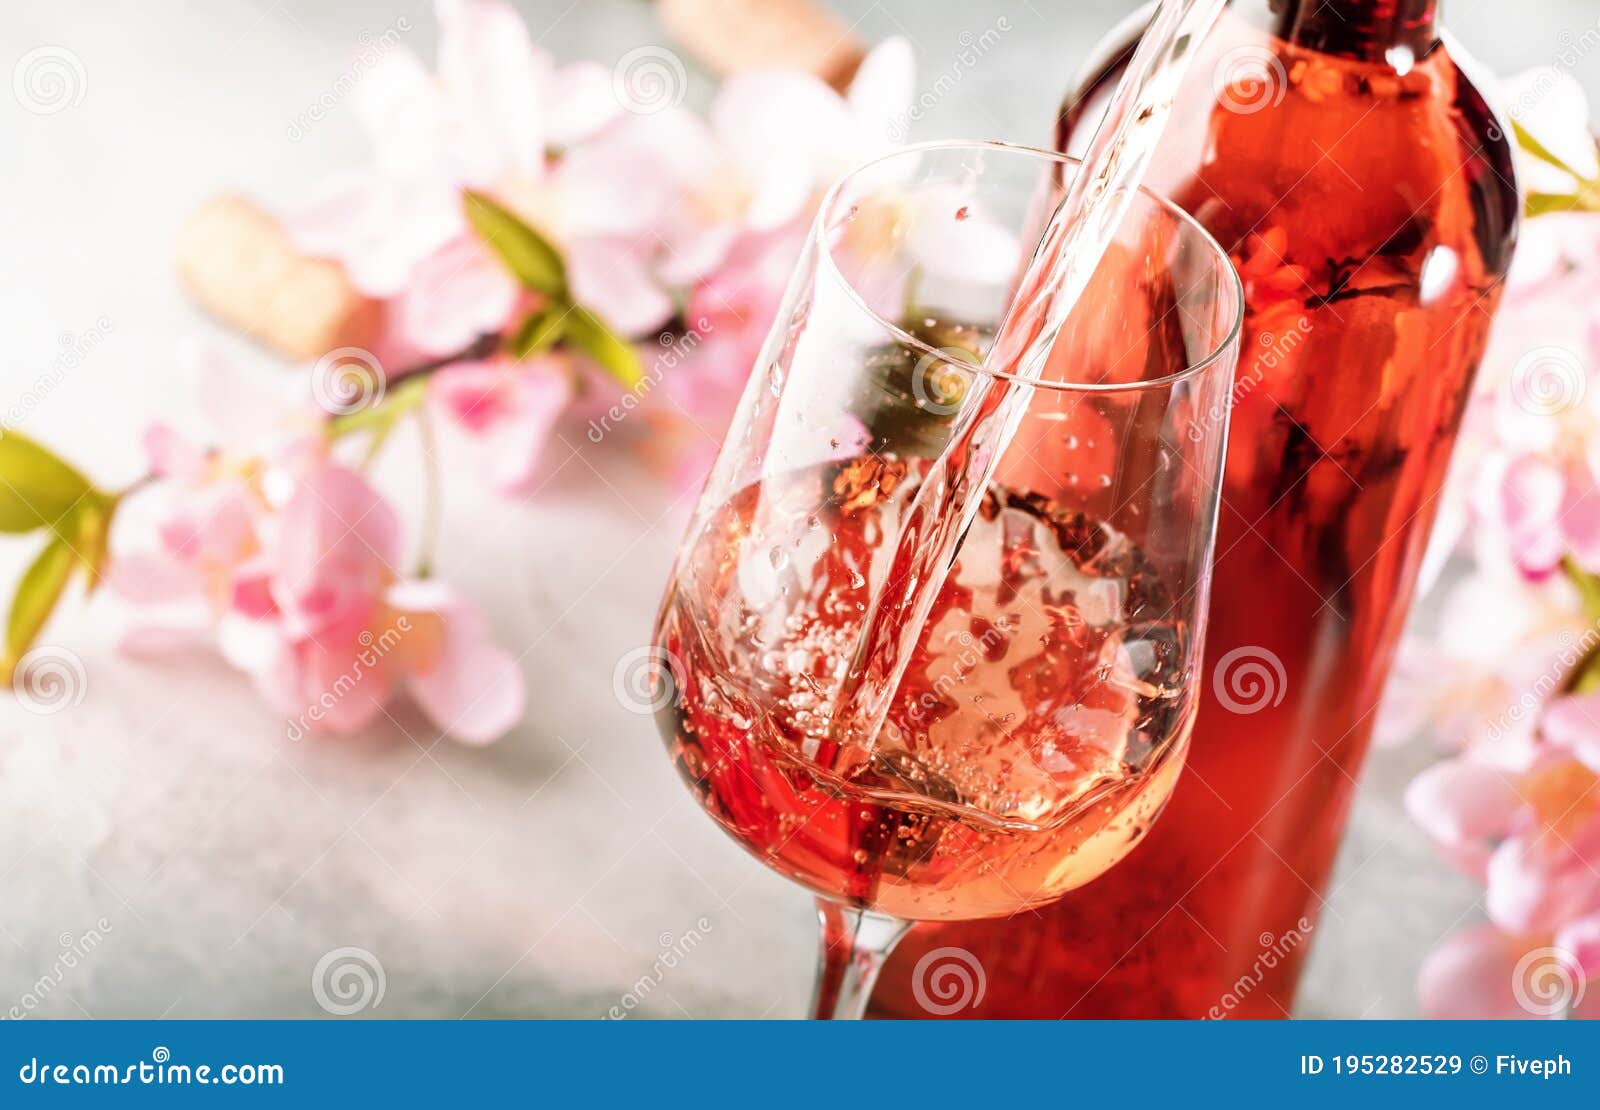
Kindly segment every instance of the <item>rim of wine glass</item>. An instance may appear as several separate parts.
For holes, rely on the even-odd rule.
[[[1227,252],[1196,219],[1175,202],[1148,187],[1140,186],[1139,191],[1198,236],[1222,263],[1231,285],[1236,309],[1229,329],[1207,354],[1173,373],[1137,382],[1077,382],[1058,379],[1034,379],[976,364],[969,369],[986,377],[1015,382],[1032,388],[1087,392],[1132,392],[1167,387],[1206,371],[1235,346],[1242,332],[1245,304],[1242,282]],[[875,165],[909,155],[946,150],[987,150],[1028,156],[1080,167],[1082,159],[1051,150],[996,140],[937,140],[905,145],[856,165],[838,178],[822,197],[814,228],[820,256],[852,300],[899,342],[939,359],[947,355],[875,311],[840,269],[825,235],[829,214],[846,184]]]

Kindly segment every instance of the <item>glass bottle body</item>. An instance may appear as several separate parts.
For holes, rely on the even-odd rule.
[[[1245,331],[1236,374],[1201,704],[1187,766],[1164,817],[1119,869],[1042,910],[1001,921],[916,928],[900,947],[873,996],[877,1016],[931,1017],[917,1002],[913,974],[923,956],[943,948],[965,949],[985,970],[988,987],[979,1005],[949,1017],[1287,1017],[1372,731],[1376,709],[1421,563],[1452,446],[1509,261],[1518,211],[1508,139],[1433,27],[1433,0],[1336,0],[1319,4],[1258,0],[1232,5],[1195,65],[1147,184],[1192,212],[1230,254],[1245,284]],[[1081,145],[1132,46],[1114,42],[1063,108],[1057,143],[1065,150]]]

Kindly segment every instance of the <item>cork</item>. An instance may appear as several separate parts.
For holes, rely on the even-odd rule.
[[[759,68],[790,68],[812,73],[841,92],[848,85],[866,52],[864,44],[841,18],[810,0],[657,0],[661,17],[674,38],[706,67],[724,76]]]
[[[381,305],[356,291],[342,267],[334,261],[309,257],[296,250],[284,228],[273,215],[246,197],[224,194],[204,202],[180,227],[176,245],[176,263],[181,282],[196,303],[211,315],[295,361],[313,360],[337,347],[370,345],[380,323]]]

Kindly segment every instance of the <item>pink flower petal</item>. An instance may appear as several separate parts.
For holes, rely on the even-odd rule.
[[[373,144],[381,172],[390,176],[406,176],[429,170],[437,161],[445,123],[442,104],[432,76],[414,53],[402,47],[384,51],[355,84],[351,96],[351,105]]]
[[[524,680],[515,660],[488,640],[485,624],[477,610],[464,599],[437,583],[401,582],[388,595],[388,604],[434,618],[443,626],[431,657],[409,675],[409,686],[418,703],[441,730],[468,744],[486,744],[499,738],[522,718],[525,707]]]
[[[610,69],[595,62],[576,62],[562,67],[554,73],[550,95],[550,144],[557,147],[570,147],[592,138],[621,114],[621,106],[613,90]]]
[[[273,568],[267,560],[258,558],[240,567],[235,574],[229,605],[231,611],[249,619],[259,621],[277,617],[278,611],[272,592]]]
[[[1581,567],[1591,572],[1600,571],[1600,497],[1585,479],[1568,483],[1564,500],[1560,526],[1565,535],[1567,550]]]
[[[203,596],[203,578],[191,565],[158,555],[141,553],[118,554],[111,560],[105,572],[105,584],[125,600],[141,605],[158,605],[190,600]]]
[[[205,466],[205,453],[165,423],[159,422],[148,427],[143,438],[143,446],[148,467],[155,476],[165,478],[190,478],[198,476]]]
[[[1523,1018],[1529,1016],[1518,1004],[1512,989],[1513,973],[1518,955],[1516,943],[1492,926],[1485,924],[1464,929],[1452,934],[1427,956],[1419,973],[1418,992],[1422,1014],[1431,1019],[1468,1019]]]
[[[1571,954],[1575,963],[1585,976],[1600,980],[1600,911],[1567,923],[1555,935],[1555,947]],[[1600,991],[1600,983],[1596,983],[1596,989]]]
[[[900,36],[891,36],[875,46],[858,67],[847,93],[847,100],[866,139],[876,138],[879,143],[904,139],[902,119],[914,95],[915,73],[915,54],[910,42]]]
[[[531,482],[547,440],[556,421],[571,401],[572,385],[563,364],[555,358],[533,359],[517,365],[505,359],[455,364],[435,374],[429,388],[430,403],[444,420],[466,435],[495,484],[505,492],[523,492]]]
[[[841,136],[855,136],[856,123],[843,100],[816,77],[784,71],[762,70],[734,76],[724,83],[710,111],[715,133],[746,172],[753,196],[746,217],[752,228],[769,229],[790,222],[833,173]]]
[[[332,623],[367,614],[383,585],[395,576],[394,568],[400,557],[400,525],[393,508],[355,471],[327,463],[306,476],[281,513],[273,555],[275,564],[274,595],[294,625],[292,635],[320,630]]]
[[[482,335],[500,331],[510,319],[519,299],[518,285],[502,265],[488,254],[476,239],[464,235],[437,251],[418,266],[397,303],[397,328],[403,340],[425,355],[442,356],[461,350]]]
[[[449,178],[433,174],[394,179],[375,174],[355,174],[331,179],[312,201],[291,213],[286,224],[296,244],[309,254],[342,261],[354,285],[367,295],[384,299],[403,291],[416,264],[464,231],[459,189]]]
[[[570,250],[575,240],[603,237],[643,238],[646,248],[657,244],[650,233],[679,195],[675,180],[656,162],[653,150],[630,142],[638,131],[629,127],[568,151],[556,168],[554,181],[558,190],[562,239]]]
[[[1569,752],[1592,771],[1600,775],[1600,693],[1563,697],[1551,703],[1544,711],[1542,730],[1546,739]]]
[[[292,648],[297,677],[299,706],[282,706],[283,711],[297,720],[304,720],[307,731],[343,735],[359,731],[379,718],[394,686],[393,668],[357,664],[357,643],[341,634],[327,643],[314,639],[300,642]]]
[[[1495,842],[1508,832],[1520,812],[1521,802],[1513,783],[1505,773],[1464,759],[1447,760],[1425,770],[1409,785],[1404,798],[1408,814],[1467,872],[1482,875]]]
[[[542,173],[545,159],[547,106],[544,101],[551,65],[548,56],[536,49],[520,16],[507,4],[482,0],[439,0],[437,7],[440,27],[439,78],[450,104],[450,125],[455,131],[451,144],[461,163],[455,168],[467,183],[486,188],[497,185],[511,174],[535,181]]]
[[[1491,920],[1509,932],[1524,933],[1548,932],[1566,921],[1600,908],[1600,885],[1586,856],[1585,845],[1561,838],[1548,831],[1537,829],[1505,839],[1492,853],[1486,871],[1485,907]]]
[[[251,553],[257,545],[255,504],[248,489],[238,482],[222,481],[182,492],[172,491],[172,506],[160,522],[158,530],[164,549],[172,558],[204,568],[228,567]]]
[[[1559,522],[1565,483],[1559,472],[1538,459],[1526,457],[1515,460],[1507,469],[1499,496],[1498,511],[1507,531],[1517,563],[1525,572],[1537,574],[1546,572],[1558,563],[1566,547]]]
[[[730,223],[708,222],[701,218],[688,216],[682,209],[675,209],[663,222],[659,232],[666,244],[666,256],[658,269],[662,280],[673,285],[688,286],[712,274],[727,256],[738,236],[738,230]]]
[[[672,300],[652,277],[647,267],[633,251],[622,245],[589,240],[576,242],[568,248],[567,261],[570,282],[578,301],[599,315],[614,332],[625,337],[641,337],[658,331],[672,316],[674,309]]]

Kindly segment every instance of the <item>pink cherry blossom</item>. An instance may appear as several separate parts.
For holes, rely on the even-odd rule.
[[[1476,414],[1469,415],[1468,457],[1460,469],[1462,482],[1469,491],[1475,556],[1485,567],[1511,567],[1532,578],[1550,574],[1567,554],[1587,569],[1600,570],[1600,379],[1600,323],[1592,314],[1600,294],[1600,213],[1536,219],[1528,223],[1522,236],[1536,253],[1542,240],[1553,247],[1555,263],[1542,272],[1526,275],[1508,289],[1485,358]]]
[[[1420,971],[1418,987],[1420,1006],[1425,1017],[1460,1019],[1592,1018],[1600,1015],[1600,1009],[1588,984],[1591,970],[1581,967],[1575,951],[1559,938],[1511,935],[1487,923],[1456,931],[1428,955]]]
[[[214,609],[224,603],[238,569],[262,550],[261,518],[273,494],[281,491],[290,474],[321,450],[320,422],[313,406],[301,404],[275,379],[249,374],[212,346],[199,346],[188,352],[187,367],[212,430],[229,447],[207,450],[164,422],[150,426],[144,436],[146,463],[155,481],[119,509],[107,579],[114,591],[138,606],[138,620],[129,627],[123,646],[133,653],[148,653],[202,644],[209,634]]]
[[[519,288],[505,267],[475,238],[460,236],[445,244],[417,264],[408,283],[393,303],[396,338],[418,356],[442,357],[464,349],[482,335],[494,333],[504,327],[523,298]]]
[[[165,424],[152,427],[144,437],[152,480],[119,511],[106,581],[130,612],[124,650],[142,655],[211,647],[252,678],[267,700],[290,721],[290,735],[350,732],[375,722],[393,694],[405,689],[441,730],[467,743],[489,742],[513,726],[522,713],[523,683],[513,660],[489,641],[485,624],[473,606],[442,583],[415,581],[400,570],[404,555],[399,516],[364,476],[331,458],[321,413],[308,403],[297,406],[209,350],[198,361],[204,401],[234,437],[227,447],[201,448]]]
[[[717,435],[752,365],[820,194],[845,169],[890,148],[913,90],[912,52],[905,40],[889,39],[870,52],[844,95],[809,74],[768,69],[735,76],[719,90],[706,121],[678,105],[647,113],[623,110],[607,67],[591,61],[559,67],[532,39],[518,15],[500,0],[440,0],[438,62],[433,72],[408,49],[389,50],[355,88],[350,102],[374,149],[373,166],[331,180],[288,221],[302,249],[341,261],[360,290],[391,303],[380,351],[395,366],[447,357],[513,325],[531,303],[465,224],[460,197],[466,188],[487,191],[559,246],[573,297],[624,338],[651,339],[683,313],[692,334],[701,315],[717,321],[697,336],[698,349],[667,374],[641,430],[681,422]],[[489,454],[494,482],[505,489],[525,489],[559,409],[578,393],[549,374],[489,375],[476,365],[446,379],[433,392],[446,417]],[[602,412],[616,402],[616,388],[578,355],[569,364],[590,371],[585,393]]]
[[[290,218],[290,231],[304,250],[342,261],[358,288],[377,298],[402,297],[405,310],[396,321],[402,341],[417,349],[437,352],[447,338],[496,330],[505,324],[513,302],[501,285],[482,298],[481,266],[464,264],[472,249],[461,205],[464,188],[493,191],[574,253],[598,248],[592,240],[626,231],[642,232],[655,206],[649,175],[618,173],[622,151],[588,151],[579,145],[593,140],[623,113],[601,71],[593,62],[558,68],[533,42],[520,18],[507,4],[482,0],[441,0],[437,7],[440,28],[439,69],[433,74],[408,49],[389,50],[355,88],[351,100],[375,150],[374,167],[334,179]],[[596,311],[619,306],[600,290]],[[576,146],[568,157],[551,158],[552,147]],[[623,305],[635,320],[658,314]],[[605,216],[627,212],[630,222],[621,227]],[[451,266],[467,288],[452,289]]]
[[[1545,714],[1541,742],[1517,758],[1496,766],[1476,752],[1430,771],[1428,775],[1476,776],[1481,781],[1476,805],[1462,797],[1440,797],[1438,806],[1429,804],[1422,789],[1408,796],[1414,814],[1447,848],[1482,860],[1488,916],[1500,927],[1515,932],[1553,931],[1565,922],[1600,908],[1600,873],[1592,863],[1600,858],[1600,774],[1586,762],[1600,733],[1600,695],[1582,695],[1557,699]],[[1458,827],[1473,826],[1476,836],[1460,837],[1441,835],[1445,813],[1459,811]],[[1489,776],[1497,777],[1511,793],[1498,795],[1501,805],[1486,804]]]
[[[1600,859],[1600,693],[1561,697],[1548,706],[1538,742],[1511,754],[1474,751],[1432,767],[1413,783],[1406,796],[1408,810],[1452,860],[1484,883],[1488,924],[1448,938],[1425,964],[1419,986],[1424,1011],[1433,1016],[1513,1016],[1505,1001],[1526,968],[1519,969],[1526,954],[1547,946],[1580,977],[1600,968],[1600,872],[1595,865]],[[1522,997],[1510,994],[1527,1011],[1526,985]]]
[[[1584,619],[1576,590],[1559,576],[1532,583],[1517,575],[1480,571],[1454,582],[1442,599],[1436,627],[1427,633],[1410,631],[1402,642],[1381,708],[1376,733],[1379,743],[1398,744],[1426,730],[1452,749],[1495,753],[1500,760],[1516,759],[1535,734],[1545,699],[1583,655],[1593,630]],[[1496,628],[1496,636],[1483,636],[1482,628]]]
[[[1472,535],[1475,555],[1484,566],[1512,566],[1531,576],[1546,575],[1569,549],[1587,564],[1600,557],[1600,514],[1589,491],[1596,485],[1595,425],[1600,409],[1600,326],[1591,309],[1600,293],[1600,213],[1560,211],[1524,221],[1498,316],[1463,427],[1428,561],[1426,581],[1431,581],[1463,536]],[[1502,84],[1502,101],[1522,128],[1581,175],[1600,175],[1587,105],[1581,88],[1571,76],[1546,67],[1507,78]],[[1572,194],[1579,186],[1573,177],[1514,144],[1519,181],[1525,193]]]
[[[484,621],[477,610],[445,584],[406,578],[395,568],[401,556],[399,522],[392,508],[358,473],[330,462],[307,475],[273,522],[272,541],[264,556],[240,573],[218,634],[226,658],[253,676],[263,695],[291,721],[290,732],[351,732],[375,722],[396,689],[404,687],[440,730],[467,743],[488,743],[520,720],[524,705],[523,681],[513,659],[490,643]]]
[[[526,493],[538,475],[538,465],[552,429],[573,394],[571,362],[561,355],[548,355],[518,362],[505,358],[454,364],[436,373],[429,385],[429,405],[449,427],[455,430],[491,482],[506,493]]]

